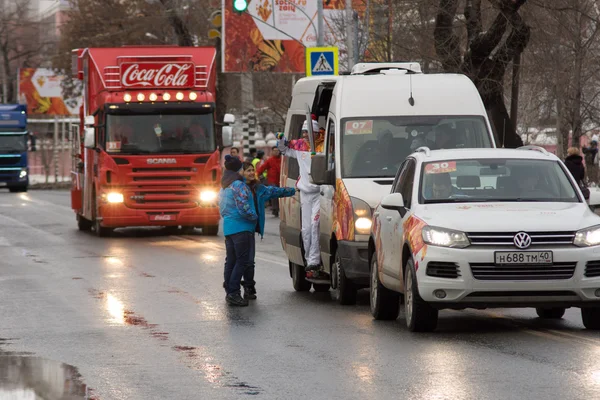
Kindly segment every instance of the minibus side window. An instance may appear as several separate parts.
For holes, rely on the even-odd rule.
[[[326,161],[328,166],[328,170],[332,171],[335,167],[335,121],[332,119],[329,120],[327,135],[327,144],[325,148],[327,156]]]
[[[294,116],[293,114],[288,133],[286,131],[286,138],[291,141],[292,140],[298,140],[301,136],[301,132],[302,126],[306,118],[306,115],[299,114]],[[288,164],[288,178],[296,180],[299,176],[299,167],[298,163],[296,159],[290,157],[286,157],[286,161]]]

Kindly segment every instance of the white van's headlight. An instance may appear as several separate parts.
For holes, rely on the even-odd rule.
[[[574,240],[574,245],[581,247],[587,247],[600,245],[600,225],[596,225],[598,226],[594,226],[580,230],[580,231],[576,232]]]
[[[357,198],[351,197],[351,199],[354,217],[354,221],[355,233],[362,235],[366,235],[370,234],[372,225],[372,211],[370,206],[364,201]]]
[[[444,247],[459,248],[464,248],[469,246],[470,242],[465,233],[448,229],[430,226],[426,226],[422,228],[422,237],[424,242],[429,245]]]

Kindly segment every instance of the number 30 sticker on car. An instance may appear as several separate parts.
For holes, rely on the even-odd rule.
[[[454,161],[450,161],[448,162],[430,163],[425,166],[425,174],[437,174],[453,172],[457,171],[456,162]]]

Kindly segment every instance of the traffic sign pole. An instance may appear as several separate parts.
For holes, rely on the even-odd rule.
[[[317,46],[319,47],[323,47],[324,45],[324,31],[323,27],[324,23],[323,0],[317,0],[317,10],[318,22],[317,24],[318,28],[317,37]]]

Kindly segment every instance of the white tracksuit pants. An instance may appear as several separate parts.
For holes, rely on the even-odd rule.
[[[319,227],[320,211],[320,192],[312,193],[301,192],[300,195],[302,218],[302,235],[305,252],[305,257],[308,265],[321,265],[320,254],[319,235],[320,231]]]

